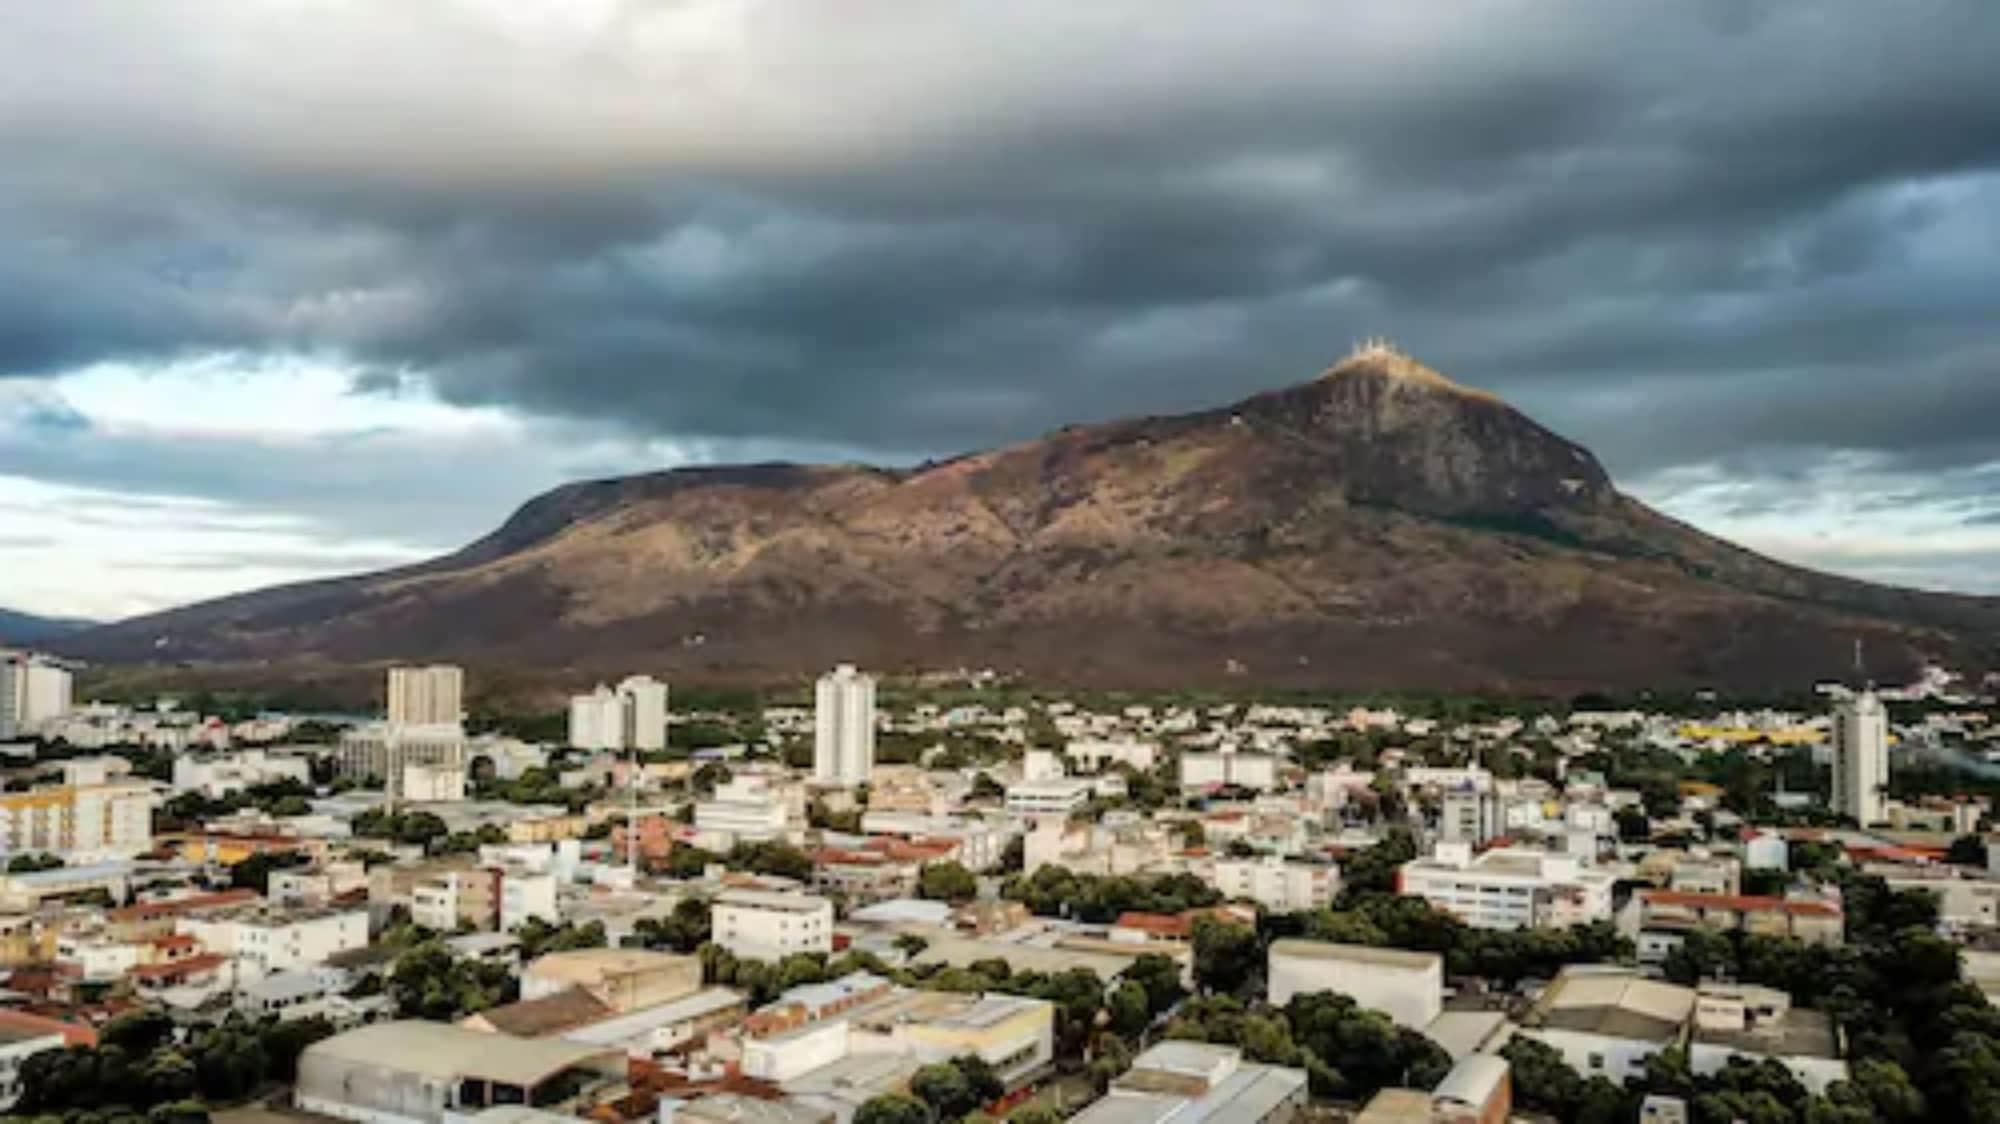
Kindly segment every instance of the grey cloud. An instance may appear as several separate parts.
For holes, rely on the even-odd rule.
[[[46,377],[101,358],[157,359],[218,349],[322,351],[357,367],[356,393],[396,394],[426,384],[446,398],[706,449],[913,459],[1029,435],[1068,421],[1204,405],[1311,373],[1358,336],[1388,332],[1447,371],[1504,393],[1636,479],[1673,465],[1863,449],[1938,472],[2000,459],[2000,359],[1989,341],[2000,284],[2000,69],[1991,65],[2000,12],[1975,0],[1839,8],[1719,2],[1690,7],[1510,2],[1467,8],[1307,2],[1242,5],[885,3],[612,5],[601,21],[381,1],[310,23],[244,6],[36,5],[12,21],[0,65],[27,98],[1,98],[0,245],[0,377]],[[269,474],[230,480],[172,449],[68,444],[20,472],[311,509],[376,527],[434,520],[371,513],[380,464],[241,453]],[[475,450],[397,451],[475,491],[481,513],[560,466],[466,475]]]

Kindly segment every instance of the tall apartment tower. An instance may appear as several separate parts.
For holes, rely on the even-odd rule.
[[[1863,827],[1886,819],[1886,799],[1884,792],[1888,779],[1888,720],[1885,708],[1872,690],[1865,690],[1836,704],[1833,714],[1832,808],[1838,813],[1852,817]]]
[[[875,680],[845,663],[819,679],[816,688],[814,782],[828,786],[851,787],[869,780],[875,752]]]
[[[570,703],[569,744],[579,749],[644,751],[664,749],[666,745],[668,686],[647,676],[633,676],[621,681],[615,690],[600,684],[591,694],[573,696]]]
[[[42,723],[67,716],[72,708],[72,676],[68,669],[31,653],[0,650],[0,737],[13,737],[32,732]]]
[[[463,671],[458,667],[449,665],[433,665],[425,667],[391,667],[388,672],[387,701],[388,722],[392,725],[456,725],[462,722]]]
[[[648,676],[631,676],[620,682],[616,690],[621,703],[621,733],[624,747],[640,751],[665,749],[667,742],[668,686]]]

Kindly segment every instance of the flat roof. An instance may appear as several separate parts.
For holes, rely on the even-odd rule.
[[[305,1058],[329,1058],[391,1071],[413,1073],[445,1081],[473,1077],[530,1087],[564,1070],[591,1062],[623,1057],[617,1051],[555,1039],[525,1039],[471,1030],[456,1025],[417,1020],[399,1020],[365,1025],[322,1040],[306,1048]]]
[[[747,1003],[742,993],[727,988],[713,987],[676,1000],[578,1026],[562,1033],[561,1039],[584,1044],[610,1046],[663,1027],[712,1014]]]
[[[795,912],[817,912],[831,907],[828,899],[809,894],[741,889],[729,889],[717,896],[714,904],[721,906],[739,906]]]
[[[1742,1053],[1776,1057],[1804,1057],[1837,1059],[1841,1056],[1838,1037],[1832,1019],[1823,1012],[1792,1008],[1781,1017],[1777,1026],[1755,1030],[1710,1030],[1696,1026],[1692,1038],[1695,1043],[1720,1046]]]
[[[1442,970],[1443,958],[1438,953],[1408,951],[1381,947],[1287,938],[1274,941],[1270,946],[1271,955],[1315,959],[1345,961],[1376,966],[1421,971]]]
[[[913,961],[918,964],[939,963],[962,967],[984,959],[1004,959],[1017,971],[1059,972],[1075,968],[1087,968],[1107,982],[1122,973],[1140,956],[1158,950],[1134,943],[1130,954],[1094,951],[1080,951],[1035,946],[1017,942],[982,940],[924,933],[929,944]]]

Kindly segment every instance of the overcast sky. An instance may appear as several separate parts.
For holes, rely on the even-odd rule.
[[[565,479],[703,461],[776,458],[904,461],[1032,435],[1066,422],[1196,407],[1312,376],[1362,336],[1387,335],[1457,379],[1492,389],[1599,453],[1625,488],[1697,524],[1794,561],[1921,586],[2000,591],[2000,4],[1468,0],[1464,3],[848,0],[354,0],[65,0],[10,7],[0,47],[0,606],[111,617],[266,583],[410,560],[475,538],[534,492]]]

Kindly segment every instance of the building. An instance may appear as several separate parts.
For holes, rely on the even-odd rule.
[[[1614,875],[1583,864],[1578,856],[1521,848],[1495,848],[1475,857],[1467,844],[1439,843],[1432,857],[1413,860],[1399,868],[1398,893],[1422,898],[1472,926],[1491,929],[1560,928],[1611,918]]]
[[[369,944],[368,913],[362,909],[288,909],[258,903],[204,915],[184,915],[176,920],[175,932],[195,939],[208,953],[234,959],[238,980],[249,981],[277,972],[314,967],[338,953],[364,948]]]
[[[305,756],[278,756],[261,749],[249,749],[237,753],[204,756],[178,755],[173,762],[172,785],[178,791],[197,791],[215,800],[255,786],[285,781],[308,785],[312,782],[310,761]]]
[[[502,869],[500,877],[499,928],[509,932],[533,918],[551,924],[561,922],[557,880],[554,874],[515,867]]]
[[[1005,809],[1010,815],[1026,818],[1049,816],[1066,818],[1086,805],[1091,797],[1093,786],[1090,780],[1082,778],[1055,778],[1053,779],[1023,780],[1006,786]]]
[[[15,793],[0,793],[0,855],[47,852],[57,854],[72,863],[92,863],[133,857],[152,849],[152,790],[146,783],[112,783],[56,786]]]
[[[64,719],[72,710],[72,677],[69,670],[42,656],[24,652],[0,649],[0,738],[13,738],[37,732],[44,724]]]
[[[873,767],[876,735],[875,679],[843,663],[816,682],[814,780],[824,786],[851,787],[867,782]]]
[[[1274,855],[1256,858],[1220,858],[1190,866],[1191,872],[1213,887],[1228,900],[1249,900],[1275,913],[1301,912],[1331,906],[1341,887],[1339,868],[1332,863],[1316,863],[1284,859]]]
[[[711,905],[713,940],[739,957],[775,961],[797,952],[828,952],[832,951],[833,907],[828,899],[812,895],[748,890],[729,890],[718,896]]]
[[[1045,1074],[1053,1059],[1054,1004],[1041,1000],[1010,995],[949,993],[896,987],[868,973],[855,973],[837,980],[794,988],[754,1014],[743,1024],[742,1065],[744,1075],[782,1084],[787,1091],[847,1118],[856,1102],[845,1102],[840,1088],[865,1095],[867,1087],[904,1080],[920,1065],[970,1055],[986,1060],[1007,1090],[1018,1089]],[[855,1072],[856,1058],[881,1059],[895,1064]]]
[[[592,693],[573,697],[570,704],[569,721],[569,744],[577,748],[616,751],[623,750],[649,751],[666,747],[668,685],[646,676],[631,676],[620,682],[615,689],[600,684]]]
[[[463,669],[449,665],[432,665],[423,667],[397,666],[388,670],[386,698],[387,721],[392,725],[409,726],[460,725],[463,721]]]
[[[717,786],[713,796],[695,804],[693,825],[719,849],[725,850],[737,842],[766,842],[784,839],[798,826],[802,826],[803,816],[794,817],[792,795],[766,776],[745,773]]]
[[[1197,791],[1225,787],[1235,787],[1267,792],[1277,787],[1276,757],[1265,754],[1237,752],[1233,746],[1225,746],[1217,752],[1193,752],[1183,754],[1180,760],[1181,784],[1184,791]]]
[[[1432,1124],[1503,1124],[1511,1117],[1512,1099],[1511,1068],[1505,1060],[1493,1054],[1479,1053],[1462,1058],[1432,1092],[1434,1102]]]
[[[1880,700],[1872,691],[1865,691],[1836,703],[1832,720],[1833,780],[1832,807],[1835,812],[1851,817],[1862,827],[1881,822],[1887,817],[1885,788],[1888,780],[1888,716]]]
[[[703,984],[699,958],[641,949],[595,948],[549,953],[531,962],[521,973],[520,993],[523,1000],[539,999],[574,988],[586,992],[613,1012],[627,1013],[695,994]]]
[[[467,774],[461,764],[443,764],[407,763],[403,766],[400,795],[404,799],[418,803],[455,803],[467,799]]]
[[[424,865],[414,869],[406,890],[406,900],[391,903],[405,905],[413,922],[430,929],[447,932],[466,926],[482,930],[492,929],[498,924],[500,881],[499,871],[463,862]],[[370,871],[370,908],[376,910],[376,873]],[[385,883],[394,888],[396,875],[391,873],[384,876]]]
[[[1437,954],[1297,939],[1274,940],[1268,950],[1267,1002],[1282,1007],[1296,995],[1328,991],[1352,996],[1360,1006],[1385,1013],[1401,1026],[1420,1031],[1431,1024],[1442,1011],[1444,979],[1443,958]]]
[[[337,775],[353,780],[385,785],[392,797],[399,797],[410,765],[432,765],[464,769],[468,742],[459,724],[403,725],[378,723],[343,730],[334,759]]]
[[[1156,744],[1140,741],[1074,740],[1067,743],[1065,753],[1069,760],[1088,770],[1096,771],[1110,764],[1121,763],[1141,772],[1150,771],[1156,762],[1158,751]]]
[[[1439,838],[1447,842],[1481,846],[1505,833],[1505,815],[1499,796],[1489,788],[1467,784],[1450,789],[1442,796]]]
[[[1845,937],[1843,908],[1834,900],[1797,900],[1767,896],[1697,893],[1671,890],[1641,890],[1620,917],[1624,929],[1634,940],[1640,963],[1661,963],[1696,928],[1718,932],[1741,931],[1747,934],[1794,938],[1812,944],[1840,945]]]
[[[362,1124],[435,1124],[494,1105],[522,1105],[556,1110],[601,1083],[625,1077],[626,1058],[619,1050],[552,1039],[513,1038],[440,1023],[404,1020],[369,1024],[313,1043],[300,1056],[293,1103],[300,1109]]]
[[[727,988],[713,987],[677,999],[589,1022],[563,1032],[560,1037],[582,1044],[619,1047],[633,1057],[650,1057],[659,1052],[670,1050],[715,1028],[734,1024],[748,1014],[745,995]]]
[[[1687,1045],[1690,1066],[1696,1074],[1708,1075],[1722,1070],[1733,1056],[1753,1061],[1776,1059],[1815,1095],[1823,1095],[1834,1081],[1848,1079],[1839,1032],[1830,1016],[1822,1012],[1794,1008],[1789,993],[1761,986],[1705,984],[1698,989]]]
[[[1585,1078],[1601,1076],[1619,1084],[1642,1073],[1646,1059],[1679,1043],[1695,1008],[1695,990],[1643,978],[1634,970],[1613,966],[1565,966],[1522,1020],[1520,1034],[1539,1040],[1562,1054],[1569,1065]]]
[[[1104,1096],[1071,1118],[1072,1124],[1166,1124],[1170,1121],[1205,1121],[1214,1124],[1286,1124],[1297,1116],[1307,1103],[1307,1078],[1305,1070],[1246,1062],[1238,1048],[1187,1041],[1166,1041],[1141,1052],[1127,1072],[1114,1080]]]

